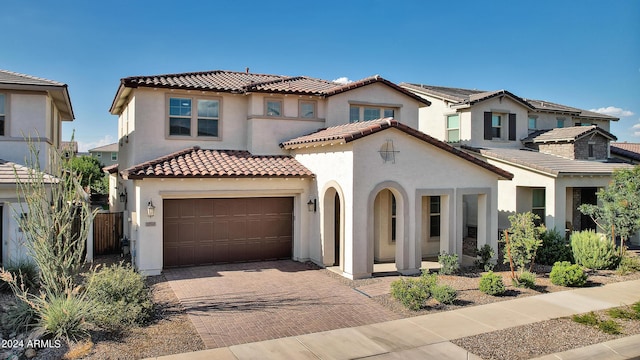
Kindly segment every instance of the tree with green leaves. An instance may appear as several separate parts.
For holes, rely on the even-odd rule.
[[[80,182],[83,188],[89,187],[91,190],[101,194],[108,194],[108,177],[102,170],[102,166],[99,160],[90,156],[78,156],[70,159],[69,164],[70,168],[77,174],[80,175]]]
[[[501,240],[505,245],[505,252],[504,263],[511,265],[511,276],[514,281],[518,281],[521,274],[529,267],[529,271],[531,271],[535,260],[537,250],[542,245],[541,234],[545,229],[535,225],[535,221],[539,220],[539,216],[530,212],[524,213],[517,213],[508,217],[510,223],[510,227],[502,236]],[[514,265],[518,270],[518,275],[514,271]]]
[[[579,207],[579,211],[591,217],[602,232],[606,234],[611,241],[615,242],[616,236],[620,236],[622,245],[632,235],[640,229],[640,166],[636,166],[632,169],[622,169],[614,171],[611,181],[607,187],[599,190],[597,194],[599,204],[595,205],[589,204],[584,204]]]

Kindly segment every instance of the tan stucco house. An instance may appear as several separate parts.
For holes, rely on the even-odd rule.
[[[132,256],[136,267],[147,274],[157,274],[169,267],[285,258],[331,266],[348,278],[371,277],[375,262],[393,262],[400,273],[418,273],[422,259],[445,251],[462,255],[462,238],[472,224],[480,245],[490,243],[496,247],[498,180],[509,180],[513,175],[417,130],[419,111],[431,102],[377,75],[345,85],[302,76],[293,77],[228,71],[203,72],[122,78],[110,110],[119,120],[119,166],[110,166],[111,209],[126,211],[126,234],[132,241]]]
[[[591,219],[581,214],[577,209],[582,203],[596,203],[596,192],[598,188],[606,187],[614,170],[630,166],[611,158],[610,142],[617,138],[609,132],[611,122],[620,119],[543,100],[533,100],[520,97],[506,90],[486,91],[404,83],[402,87],[430,101],[432,105],[427,108],[421,108],[419,129],[432,136],[455,146],[513,174],[513,181],[499,181],[498,192],[499,228],[503,229],[509,227],[508,216],[517,212],[531,211],[539,215],[546,226],[561,231],[581,230],[595,227]]]
[[[26,256],[22,233],[15,219],[21,208],[17,198],[17,189],[14,168],[18,176],[23,177],[27,176],[26,160],[30,155],[27,137],[39,154],[38,160],[43,171],[49,169],[50,156],[52,149],[60,149],[62,143],[61,138],[62,121],[73,121],[74,116],[67,85],[59,82],[0,69],[0,263],[4,264],[17,261]]]

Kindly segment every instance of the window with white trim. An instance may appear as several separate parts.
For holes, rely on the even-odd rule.
[[[199,137],[219,137],[220,106],[220,100],[216,99],[203,99],[187,97],[171,97],[169,100],[169,127],[168,136]],[[196,111],[192,111],[195,104]]]
[[[492,114],[492,136],[494,139],[498,139],[502,138],[502,128],[503,126],[502,115],[496,114]]]
[[[111,152],[111,161],[117,161],[118,159],[118,153],[116,152]]]
[[[536,220],[536,225],[540,225],[544,223],[545,215],[545,196],[546,196],[544,188],[533,188],[532,191],[532,213],[537,215],[541,218],[538,220]]]
[[[302,118],[317,118],[316,107],[317,109],[317,102],[315,101],[300,101],[299,104],[299,117]]]
[[[453,143],[460,141],[460,127],[459,114],[455,114],[453,115],[448,115],[446,121],[446,127],[447,141]]]
[[[349,120],[351,123],[356,122],[373,120],[383,118],[395,118],[396,109],[388,107],[367,106],[351,105],[350,107]]]

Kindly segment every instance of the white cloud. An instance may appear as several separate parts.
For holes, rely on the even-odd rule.
[[[640,137],[640,120],[639,118],[639,122],[632,126],[633,131],[634,129],[633,136],[636,137]]]
[[[605,107],[596,109],[592,109],[588,110],[591,111],[607,115],[619,117],[624,117],[633,116],[634,114],[632,111],[626,110],[617,107],[611,106],[607,106],[609,107]]]
[[[351,80],[347,77],[340,77],[331,81],[341,84],[347,84],[353,82],[353,80]]]
[[[94,148],[99,147],[110,144],[115,142],[115,139],[110,135],[105,135],[104,137],[98,140],[89,142],[85,142],[78,140],[78,151],[81,152],[88,152],[89,149],[93,149]]]

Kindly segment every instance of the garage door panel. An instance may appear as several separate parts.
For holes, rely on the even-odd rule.
[[[292,250],[292,224],[293,198],[225,198],[223,199],[176,199],[164,200],[164,216],[163,237],[164,267],[267,260],[286,258],[291,258]]]

